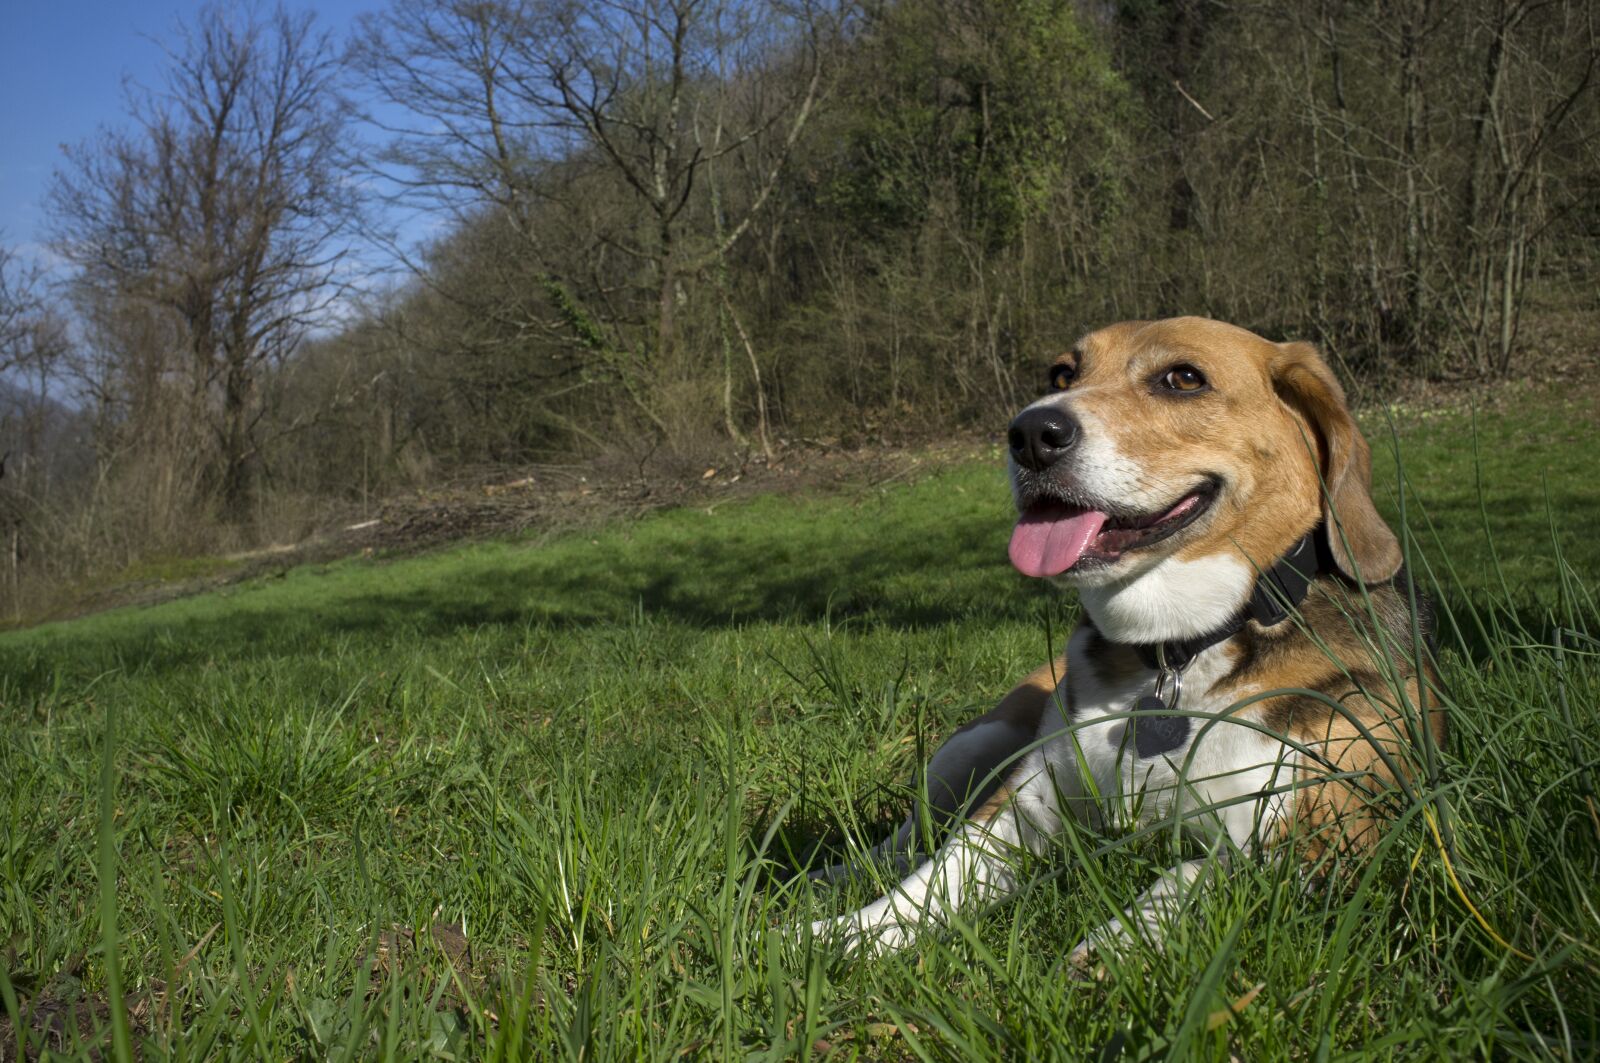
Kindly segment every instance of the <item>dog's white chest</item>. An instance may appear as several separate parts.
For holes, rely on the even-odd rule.
[[[1156,692],[1158,672],[1142,668],[1107,683],[1085,654],[1096,638],[1086,627],[1075,633],[1068,647],[1067,691],[1062,689],[1042,724],[1041,735],[1052,735],[1039,754],[1063,796],[1072,796],[1079,815],[1099,826],[1130,827],[1164,820],[1181,806],[1186,812],[1185,827],[1204,830],[1204,824],[1222,823],[1238,841],[1246,837],[1261,811],[1258,799],[1272,790],[1287,753],[1282,743],[1261,731],[1253,713],[1232,714],[1233,700],[1210,692],[1229,671],[1233,661],[1223,645],[1201,652],[1183,672],[1174,711],[1187,715],[1154,714],[1136,710],[1139,700]],[[1173,692],[1170,683],[1161,690],[1167,705],[1172,708]],[[1214,806],[1215,814],[1189,818],[1195,811]]]

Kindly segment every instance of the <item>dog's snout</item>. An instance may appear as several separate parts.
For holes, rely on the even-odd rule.
[[[1020,465],[1031,470],[1040,471],[1055,463],[1072,447],[1078,437],[1078,425],[1071,415],[1062,410],[1048,407],[1037,407],[1023,411],[1012,421],[1008,433],[1008,441],[1012,457]]]

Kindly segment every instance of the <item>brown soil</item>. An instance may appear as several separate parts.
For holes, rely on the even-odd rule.
[[[82,1055],[96,1061],[113,1057],[113,1007],[105,991],[87,991],[79,981],[86,957],[81,953],[69,958],[60,971],[35,993],[29,994],[23,986],[18,999],[21,1037],[10,1016],[0,1009],[0,1063],[50,1058],[59,1054]],[[147,1031],[154,1001],[161,995],[159,986],[145,992],[130,994],[124,998],[124,1017],[132,1040],[134,1059],[140,1058],[139,1037]]]

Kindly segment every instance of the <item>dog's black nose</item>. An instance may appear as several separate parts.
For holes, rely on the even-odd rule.
[[[1012,457],[1020,465],[1031,470],[1040,471],[1055,463],[1072,447],[1078,436],[1078,423],[1065,411],[1049,407],[1036,407],[1024,411],[1013,420],[1008,431],[1008,441]]]

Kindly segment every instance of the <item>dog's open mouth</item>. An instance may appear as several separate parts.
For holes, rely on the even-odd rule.
[[[1014,566],[1026,576],[1051,577],[1067,572],[1085,560],[1116,561],[1125,553],[1153,545],[1194,522],[1208,509],[1216,497],[1217,483],[1210,480],[1166,509],[1139,516],[1123,517],[1049,498],[1040,499],[1027,506],[1018,521],[1010,543],[1009,556]]]

